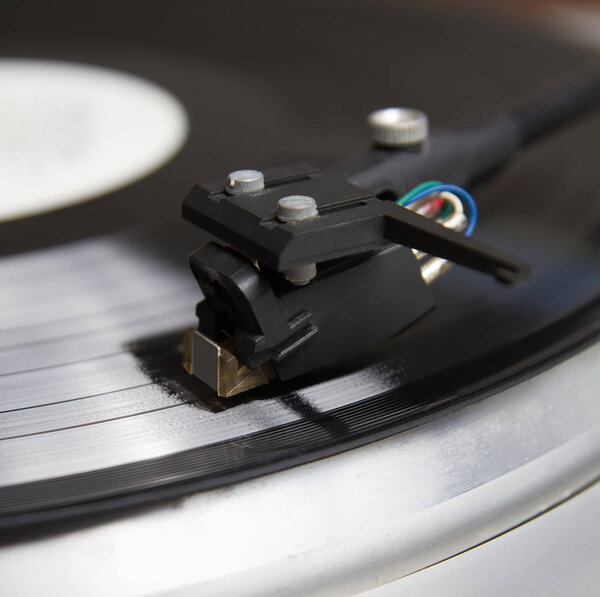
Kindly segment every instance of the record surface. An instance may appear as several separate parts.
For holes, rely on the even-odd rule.
[[[357,364],[253,391],[224,405],[214,399],[207,387],[186,375],[180,364],[180,332],[194,321],[194,306],[201,296],[187,268],[186,254],[203,242],[202,234],[179,219],[179,206],[189,186],[239,167],[264,167],[304,159],[322,166],[366,146],[362,116],[376,106],[401,103],[423,107],[438,127],[473,120],[508,104],[536,85],[588,60],[586,53],[488,19],[388,4],[344,3],[345,28],[338,28],[337,3],[284,4],[295,25],[286,30],[274,25],[283,18],[281,3],[265,4],[260,20],[242,4],[223,44],[224,8],[202,15],[194,2],[165,10],[144,2],[144,9],[118,8],[140,21],[126,29],[112,18],[116,5],[84,18],[68,2],[51,15],[35,2],[26,10],[15,5],[3,9],[3,53],[93,63],[136,74],[167,89],[185,105],[190,121],[189,139],[175,160],[141,181],[88,203],[0,226],[3,256],[0,262],[0,396],[0,525],[11,527],[150,501],[231,482],[340,451],[393,433],[530,375],[593,340],[599,329],[600,204],[594,198],[600,180],[596,165],[600,142],[600,119],[589,118],[532,148],[490,185],[476,189],[481,208],[479,236],[532,262],[533,281],[517,289],[506,288],[478,274],[456,267],[433,286],[438,308],[418,325]],[[481,50],[476,62],[470,49],[475,42]]]

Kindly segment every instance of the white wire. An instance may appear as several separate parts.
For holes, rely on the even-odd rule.
[[[453,193],[447,191],[443,191],[436,195],[448,201],[452,204],[453,210],[450,215],[440,222],[443,226],[461,232],[468,226],[468,221],[464,213],[464,209],[463,204],[459,197]],[[425,262],[421,267],[421,274],[424,280],[427,284],[431,283],[452,267],[452,263],[444,259],[437,257],[432,257]],[[419,251],[414,251],[416,258],[421,259],[427,256],[427,254]]]

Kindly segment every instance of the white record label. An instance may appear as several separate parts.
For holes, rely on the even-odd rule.
[[[155,84],[132,75],[96,66],[46,60],[16,59],[0,59],[0,222],[37,214],[88,200],[125,186],[150,174],[172,158],[184,143],[188,132],[188,119],[183,106],[172,94]]]

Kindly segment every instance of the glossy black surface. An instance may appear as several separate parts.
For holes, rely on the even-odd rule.
[[[480,206],[480,224],[474,236],[511,252],[533,264],[533,279],[515,290],[457,266],[432,287],[438,307],[406,333],[345,368],[254,391],[225,409],[179,367],[180,330],[193,322],[198,293],[185,256],[203,241],[193,227],[179,219],[180,202],[193,184],[240,167],[264,167],[303,159],[321,166],[365,148],[367,136],[362,120],[368,110],[388,104],[416,105],[429,112],[434,125],[450,126],[485,116],[517,100],[520,95],[586,61],[589,55],[539,34],[494,19],[450,10],[384,3],[344,3],[344,26],[339,26],[338,3],[274,3],[236,6],[237,19],[227,19],[227,6],[205,8],[193,3],[123,5],[109,2],[88,10],[72,3],[5,3],[0,10],[0,32],[5,53],[94,62],[136,72],[169,88],[184,102],[192,118],[190,142],[173,162],[145,180],[102,199],[55,213],[1,226],[0,390],[4,412],[0,413],[0,524],[15,527],[144,503],[246,478],[350,448],[401,430],[462,401],[476,399],[531,374],[592,340],[599,328],[600,203],[597,199],[600,120],[597,114],[533,146],[489,184],[473,189]],[[284,32],[272,24],[285,17],[290,25]],[[130,233],[134,223],[153,227]],[[234,29],[223,40],[223,22]],[[81,238],[75,245],[52,245]]]

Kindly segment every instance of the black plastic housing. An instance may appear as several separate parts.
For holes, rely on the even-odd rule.
[[[342,177],[324,172],[305,164],[297,164],[264,171],[265,187],[262,191],[238,196],[226,194],[224,180],[193,188],[183,202],[183,217],[249,257],[279,272],[310,263],[320,263],[339,258],[363,253],[394,243],[419,250],[492,275],[503,282],[512,283],[526,278],[530,271],[526,264],[498,249],[454,231],[387,200],[383,200],[371,191],[349,182]],[[307,195],[315,199],[319,217],[297,222],[281,222],[276,218],[278,201],[288,195]]]
[[[317,277],[308,286],[296,287],[280,282],[280,277],[269,271],[260,271],[241,254],[214,243],[210,243],[192,254],[189,259],[191,268],[205,296],[197,308],[200,330],[218,342],[228,336],[233,337],[236,357],[252,369],[271,361],[280,379],[284,380],[359,355],[399,333],[433,308],[434,302],[429,288],[422,280],[418,264],[411,250],[397,245],[387,247],[382,250],[323,264],[319,269]]]

